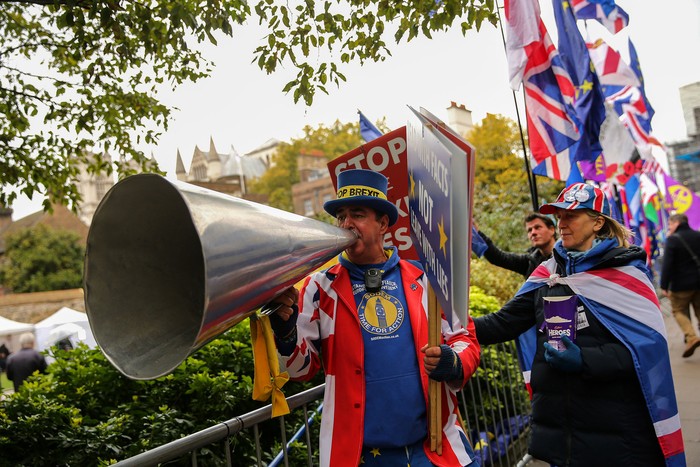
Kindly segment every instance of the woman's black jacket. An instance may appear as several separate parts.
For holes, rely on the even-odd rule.
[[[559,467],[570,466],[664,466],[664,461],[634,368],[633,360],[627,348],[609,332],[595,316],[579,302],[576,343],[581,349],[583,367],[581,373],[566,373],[553,368],[545,361],[543,343],[547,341],[544,332],[537,331],[537,349],[531,369],[532,407],[532,434],[529,449],[531,455]],[[476,332],[480,344],[485,345],[514,339],[532,326],[543,329],[543,296],[574,295],[568,286],[557,284],[550,288],[546,285],[528,293],[517,296],[497,312],[486,316],[475,318]],[[646,258],[643,250],[634,246],[630,248],[613,248],[601,255],[593,269],[625,265],[635,259]],[[571,260],[555,248],[554,256],[561,276],[565,275],[565,263]]]

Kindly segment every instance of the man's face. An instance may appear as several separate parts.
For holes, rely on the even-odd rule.
[[[525,223],[525,225],[528,238],[532,246],[541,249],[547,249],[553,245],[555,241],[555,229],[552,227],[547,227],[541,219],[535,219]]]
[[[363,206],[355,205],[340,207],[336,213],[337,222],[339,227],[354,231],[358,236],[358,240],[352,245],[345,250],[350,260],[357,264],[374,264],[380,262],[384,258],[383,239],[384,235],[388,229],[388,215],[382,215],[377,220],[377,214],[373,209]]]
[[[680,222],[673,220],[669,220],[668,225],[668,235],[669,235],[673,234],[676,230]]]

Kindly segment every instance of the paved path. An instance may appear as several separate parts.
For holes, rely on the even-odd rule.
[[[664,298],[660,301],[666,325],[674,384],[678,403],[685,446],[686,457],[688,466],[700,466],[700,348],[693,356],[684,359],[681,355],[684,349],[683,335],[674,319],[670,314],[670,301]]]
[[[666,325],[674,384],[682,426],[687,464],[689,467],[700,466],[700,349],[692,356],[688,358],[682,358],[682,353],[684,349],[683,335],[670,311],[670,301],[663,297],[660,302]],[[543,467],[550,465],[537,459],[527,463],[527,467]]]

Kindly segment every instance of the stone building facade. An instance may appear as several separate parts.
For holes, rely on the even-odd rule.
[[[248,186],[249,182],[263,175],[270,166],[273,154],[278,144],[277,140],[269,140],[265,145],[241,157],[232,145],[229,152],[218,152],[211,138],[209,151],[203,151],[196,145],[192,158],[189,171],[186,171],[179,150],[176,156],[176,175],[179,180],[238,197],[247,198],[249,193]]]
[[[303,216],[312,217],[317,214],[324,212],[322,204],[331,199],[335,198],[335,190],[327,168],[327,164],[328,160],[322,152],[318,151],[301,152],[297,157],[297,164],[300,181],[292,186],[292,200],[295,213]]]
[[[669,167],[671,176],[688,187],[696,193],[700,192],[700,81],[681,87],[679,90],[688,139],[667,145],[670,151],[669,158]]]
[[[78,183],[77,184],[81,199],[77,209],[79,218],[85,225],[89,226],[99,203],[110,188],[115,184],[113,174],[108,175],[103,173],[97,174],[88,172],[86,164],[80,164],[79,169]],[[111,156],[108,154],[101,156],[111,164]]]

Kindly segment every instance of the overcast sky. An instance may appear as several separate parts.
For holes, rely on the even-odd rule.
[[[281,94],[282,87],[297,74],[290,68],[268,76],[251,62],[255,46],[260,42],[263,33],[252,23],[234,30],[234,38],[221,40],[218,47],[208,48],[205,55],[215,62],[216,67],[211,77],[161,96],[164,102],[178,107],[168,131],[156,146],[142,149],[152,152],[160,167],[173,177],[178,148],[188,170],[195,144],[206,151],[211,136],[219,152],[229,152],[231,145],[242,155],[272,138],[285,141],[301,136],[304,125],[332,124],[337,118],[343,122],[356,121],[358,108],[373,122],[385,116],[390,129],[405,125],[409,112],[406,105],[425,108],[447,121],[445,110],[452,101],[470,108],[475,124],[490,112],[517,118],[513,97],[508,85],[507,66],[500,31],[489,24],[463,37],[458,29],[434,36],[434,40],[420,39],[391,46],[393,56],[381,63],[355,64],[341,70],[348,80],[339,87],[329,86],[330,95],[318,94],[311,107],[294,103],[291,95]],[[601,36],[626,56],[626,43],[629,36],[636,46],[646,84],[647,95],[656,112],[652,122],[656,136],[665,143],[686,139],[686,130],[681,108],[678,88],[700,80],[700,61],[696,58],[700,45],[700,0],[669,0],[663,3],[640,0],[618,0],[618,4],[630,15],[630,26],[614,37],[590,21],[588,26],[591,36]],[[40,209],[39,203],[24,200],[13,205],[15,220]],[[551,11],[551,1],[540,1],[545,23],[556,44],[556,30]],[[522,95],[516,92],[517,100],[522,106]]]

